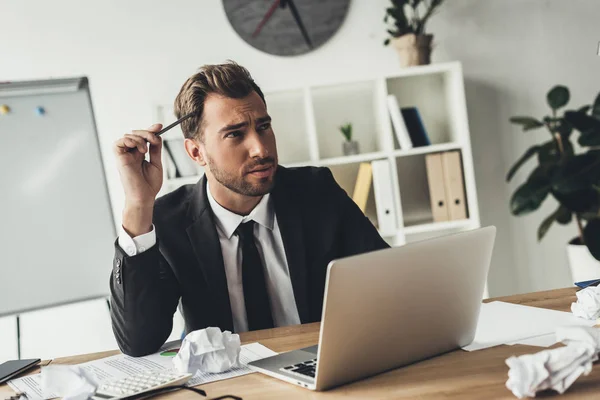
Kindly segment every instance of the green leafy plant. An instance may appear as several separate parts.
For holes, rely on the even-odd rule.
[[[399,37],[409,33],[417,35],[425,34],[425,25],[436,9],[442,4],[444,0],[390,0],[393,6],[386,8],[386,13],[383,22],[388,23],[389,19],[393,18],[393,28],[386,30],[392,38]],[[390,42],[390,37],[383,42],[387,46]]]
[[[596,259],[600,261],[600,93],[592,105],[585,105],[577,109],[565,110],[562,115],[558,115],[558,110],[566,106],[570,99],[570,93],[567,87],[559,85],[552,88],[547,94],[546,99],[552,113],[540,119],[524,116],[517,116],[510,118],[511,122],[520,125],[524,132],[545,127],[550,134],[547,141],[529,148],[516,162],[509,171],[506,178],[507,182],[511,180],[519,168],[532,158],[537,158],[537,166],[529,175],[525,182],[519,186],[513,194],[510,203],[511,213],[516,216],[525,215],[539,208],[543,201],[550,195],[558,201],[559,207],[540,224],[537,234],[538,240],[542,239],[554,222],[561,224],[568,224],[574,219],[577,225],[579,234],[570,243],[586,245]],[[582,147],[577,155],[571,141],[574,132],[578,132],[577,142]]]
[[[343,136],[345,137],[346,141],[350,142],[352,139],[352,125],[351,123],[347,123],[347,124],[340,126],[339,128]]]

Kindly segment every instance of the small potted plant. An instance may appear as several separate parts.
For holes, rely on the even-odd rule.
[[[519,216],[527,214],[537,209],[548,196],[552,196],[558,203],[557,209],[542,222],[537,231],[538,240],[542,239],[554,222],[561,224],[567,224],[574,220],[578,229],[578,235],[569,242],[567,251],[572,278],[575,282],[596,279],[600,279],[600,242],[600,93],[592,105],[585,105],[577,109],[566,110],[561,117],[557,111],[566,106],[570,98],[570,92],[566,86],[555,86],[547,94],[547,101],[552,113],[540,119],[521,116],[510,118],[511,122],[522,126],[524,131],[545,128],[550,133],[547,141],[529,148],[508,172],[507,181],[511,180],[519,168],[532,158],[537,157],[537,165],[523,184],[518,187],[511,198],[510,207],[512,214]],[[576,155],[571,139],[578,130],[577,141],[581,150]]]
[[[351,122],[346,124],[339,127],[341,132],[345,139],[343,143],[343,155],[353,155],[359,153],[359,147],[357,141],[352,140],[352,126]]]
[[[441,5],[444,0],[390,0],[393,6],[386,8],[386,13],[383,21],[388,24],[389,18],[393,19],[393,28],[386,30],[391,37],[385,40],[384,45],[392,44],[396,49],[400,58],[400,63],[402,67],[418,65],[425,65],[430,63],[433,35],[426,33],[425,26],[427,22],[437,8]]]

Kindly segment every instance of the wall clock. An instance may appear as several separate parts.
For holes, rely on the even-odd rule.
[[[283,56],[290,56],[303,54],[311,51],[322,45],[334,35],[343,23],[349,7],[350,0],[223,0],[224,9],[228,19],[236,33],[245,41],[252,46],[266,53]]]

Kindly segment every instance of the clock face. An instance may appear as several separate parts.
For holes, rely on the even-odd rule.
[[[300,55],[316,49],[330,39],[340,27],[344,20],[351,0],[223,0],[224,8],[229,21],[236,32],[242,39],[255,48],[270,54],[285,56]]]

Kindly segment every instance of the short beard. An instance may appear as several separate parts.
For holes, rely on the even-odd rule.
[[[234,192],[245,196],[256,197],[262,196],[271,192],[275,182],[274,175],[272,176],[271,181],[267,181],[260,183],[257,185],[244,180],[244,178],[238,179],[229,175],[222,170],[216,167],[214,161],[209,157],[207,157],[208,165],[207,165],[214,178],[221,184],[230,190]],[[273,164],[274,168],[276,166],[274,162]]]

